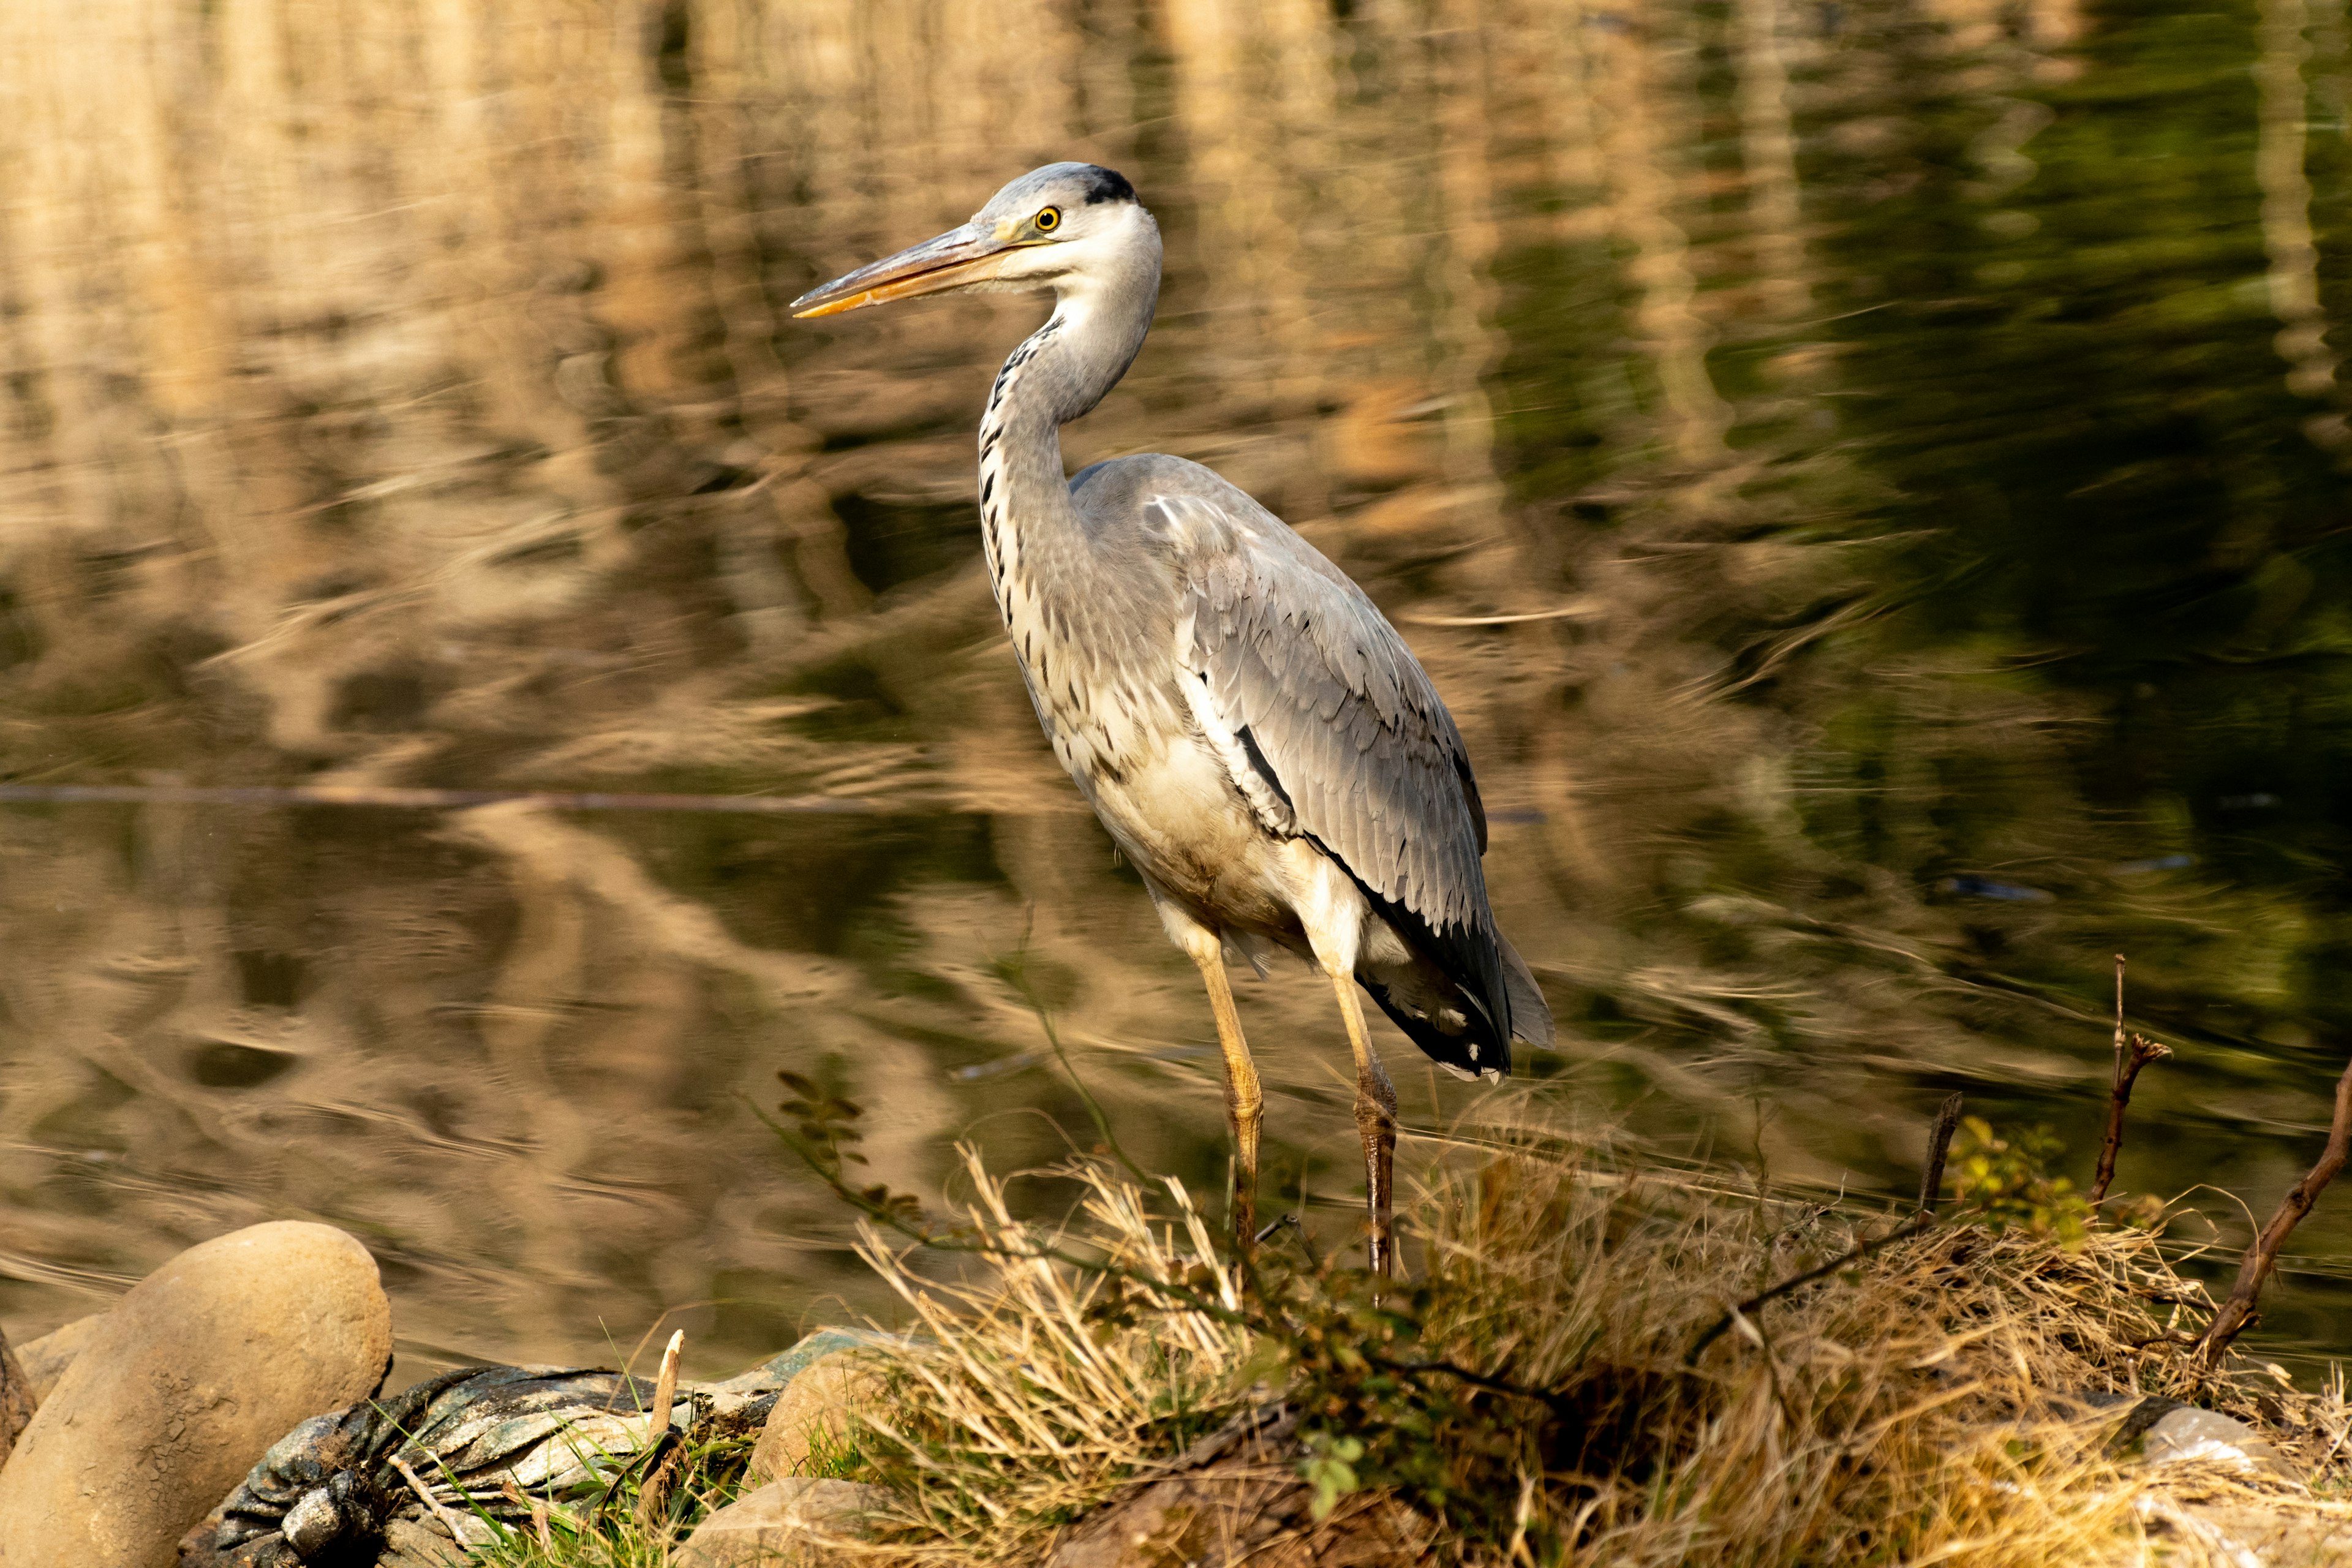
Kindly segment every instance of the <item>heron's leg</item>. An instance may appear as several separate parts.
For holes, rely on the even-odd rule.
[[[1255,1228],[1255,1211],[1263,1098],[1260,1082],[1243,1033],[1218,941],[1212,935],[1207,944],[1186,944],[1200,971],[1212,1006],[1225,1068],[1226,1085],[1225,1101],[1234,1139],[1235,1160],[1231,1210],[1238,1256],[1246,1256],[1254,1247]]]
[[[1392,1176],[1397,1103],[1395,1089],[1371,1047],[1353,973],[1332,969],[1329,973],[1346,1025],[1359,1078],[1355,1113],[1366,1159],[1370,1268],[1375,1275],[1384,1279],[1393,1276],[1391,1236]]]
[[[1147,884],[1168,935],[1197,965],[1212,1006],[1225,1068],[1225,1101],[1234,1142],[1234,1166],[1231,1214],[1236,1235],[1237,1256],[1247,1256],[1255,1242],[1255,1205],[1263,1097],[1259,1079],[1243,1034],[1223,962],[1222,935],[1192,916],[1147,879]]]

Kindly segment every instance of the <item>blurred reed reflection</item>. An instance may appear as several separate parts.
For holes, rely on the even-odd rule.
[[[495,14],[449,0],[112,0],[0,8],[0,157],[18,173],[0,220],[0,781],[824,795],[862,808],[827,816],[125,802],[0,805],[0,1311],[23,1333],[85,1310],[188,1241],[260,1217],[314,1215],[361,1233],[384,1261],[410,1353],[574,1359],[678,1306],[712,1364],[759,1353],[835,1292],[873,1305],[842,1221],[759,1124],[779,1067],[823,1073],[872,1110],[876,1177],[928,1189],[971,1135],[1003,1167],[1049,1157],[1088,1121],[1046,1044],[1045,1011],[1137,1159],[1214,1186],[1223,1166],[1210,1020],[1138,889],[1049,759],[999,635],[978,560],[971,432],[991,374],[1037,306],[976,300],[792,325],[779,306],[811,283],[961,219],[1011,174],[1059,156],[1108,162],[1133,177],[1170,239],[1160,324],[1125,385],[1065,438],[1071,461],[1161,448],[1216,466],[1370,586],[1437,675],[1482,765],[1497,904],[1564,1025],[1537,1093],[1813,1181],[1902,1187],[1926,1108],[1954,1086],[1995,1117],[2058,1123],[2088,1167],[2105,1073],[2108,954],[2133,954],[2137,1025],[2183,1047],[2141,1083],[2124,1185],[2273,1193],[2306,1163],[2343,1050],[2352,689],[2335,309],[2347,289],[2346,25],[2338,0],[2088,7],[2065,0],[1461,0],[1030,5],[1007,0],[547,0]],[[1346,1192],[1345,1060],[1313,983],[1244,987],[1269,1085],[1269,1172]],[[2281,1352],[2347,1348],[2348,1219],[2322,1209],[2267,1328]],[[1391,1034],[1415,1124],[1476,1113],[1475,1091],[1432,1079]]]

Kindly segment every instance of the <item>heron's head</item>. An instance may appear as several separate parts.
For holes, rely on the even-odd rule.
[[[1053,290],[1066,295],[1107,283],[1130,281],[1156,289],[1160,254],[1157,227],[1127,180],[1114,171],[1090,164],[1063,162],[1036,169],[1005,184],[967,224],[837,279],[798,298],[789,308],[796,318],[830,315],[896,300],[946,292]]]

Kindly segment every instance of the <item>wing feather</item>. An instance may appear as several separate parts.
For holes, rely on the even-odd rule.
[[[1248,735],[1253,763],[1262,760],[1274,776],[1265,782],[1289,800],[1297,832],[1314,838],[1391,915],[1422,931],[1500,1037],[1508,1039],[1513,1005],[1480,865],[1486,827],[1461,735],[1429,678],[1397,632],[1363,593],[1299,536],[1238,490],[1217,480],[1149,500],[1190,598],[1190,643],[1176,652],[1223,722]]]

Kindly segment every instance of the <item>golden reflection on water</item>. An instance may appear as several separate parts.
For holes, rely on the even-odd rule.
[[[1119,166],[1158,212],[1170,245],[1160,326],[1124,386],[1065,438],[1071,462],[1161,448],[1216,466],[1355,573],[1406,630],[1457,712],[1495,816],[1495,898],[1567,1026],[1549,1096],[1756,1149],[1781,1178],[1898,1184],[1927,1103],[1955,1081],[2090,1126],[2105,1038],[2095,1007],[2116,921],[2214,926],[2196,984],[2259,1012],[2293,912],[2173,878],[2075,905],[1992,911],[2083,973],[2078,991],[2006,984],[1971,965],[1987,916],[1881,869],[1827,864],[1810,813],[1838,788],[1832,710],[1858,679],[1898,691],[1916,747],[1876,795],[1911,832],[1949,792],[1954,757],[1994,770],[2007,811],[1971,862],[1997,868],[2123,857],[2141,837],[2064,782],[2070,699],[1975,675],[1980,649],[1870,644],[1877,558],[1806,531],[1874,494],[1841,455],[1843,351],[1818,327],[1858,298],[1824,244],[1802,147],[1863,161],[1901,132],[1890,74],[1927,71],[1986,121],[1969,153],[1987,205],[2033,176],[2028,148],[2086,24],[2066,0],[1878,11],[1854,37],[1793,0],[1622,10],[1589,0],[1168,5],[544,0],[517,17],[445,0],[117,0],[0,8],[0,157],[20,173],[1,228],[0,773],[11,782],[823,795],[867,810],[797,817],[550,810],[523,801],[446,811],[149,803],[0,807],[0,1306],[20,1336],[90,1308],[184,1244],[242,1222],[310,1215],[355,1230],[383,1258],[410,1354],[599,1360],[677,1307],[708,1366],[765,1352],[805,1313],[874,1305],[843,1221],[759,1124],[780,1067],[823,1073],[869,1110],[874,1178],[929,1192],[967,1135],[1007,1165],[1048,1158],[1088,1123],[1046,1047],[1042,1005],[1136,1159],[1214,1185],[1223,1137],[1206,1007],[1043,743],[996,626],[977,556],[971,428],[993,364],[1037,316],[1034,300],[961,300],[792,325],[779,306],[811,283],[960,220],[1010,174],[1061,156]],[[2256,154],[2282,374],[2324,396],[2332,371],[2296,117],[2313,24],[2265,5]],[[1344,1054],[1320,986],[1281,974],[1243,994],[1268,1082],[1273,1178],[1352,1192]],[[1801,904],[1726,889],[1710,861],[1722,823],[1744,848],[1836,888]],[[2210,1084],[2198,1113],[2240,1130],[2312,1120],[2307,1084]],[[1388,1036],[1414,1122],[1476,1104]],[[2295,1159],[2229,1137],[2210,1175],[2274,1191]],[[1572,397],[1581,444],[1538,449],[1505,432]]]

